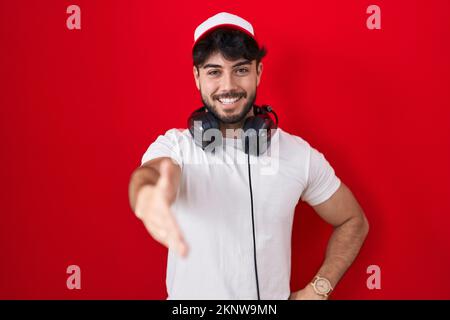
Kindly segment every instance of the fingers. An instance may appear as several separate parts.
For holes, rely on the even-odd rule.
[[[168,248],[174,250],[183,257],[187,256],[188,249],[187,245],[183,237],[180,229],[170,209],[161,207],[159,208],[155,208],[153,214],[147,215],[143,220],[144,224],[149,232],[152,236],[156,240]]]
[[[171,213],[167,218],[167,229],[166,229],[168,241],[168,247],[173,249],[177,251],[182,257],[186,256],[188,251],[186,243],[183,237],[180,229],[178,225],[175,220],[174,216]]]
[[[152,221],[146,226],[151,235],[159,242],[168,248],[174,250],[183,257],[187,256],[188,249],[187,245],[183,237],[179,228],[174,220],[172,216],[169,218],[163,219],[157,222],[156,219]]]

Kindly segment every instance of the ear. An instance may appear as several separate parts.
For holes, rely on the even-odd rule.
[[[199,74],[198,70],[196,66],[193,66],[193,73],[195,82],[198,90],[200,89],[199,78]]]
[[[259,86],[260,81],[263,70],[263,64],[264,63],[260,62],[257,67],[257,86]]]

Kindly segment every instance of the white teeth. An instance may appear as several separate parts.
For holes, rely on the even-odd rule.
[[[238,101],[239,100],[241,99],[239,98],[235,98],[231,99],[225,98],[223,99],[219,99],[219,101],[223,104],[227,105],[228,104],[232,104]]]

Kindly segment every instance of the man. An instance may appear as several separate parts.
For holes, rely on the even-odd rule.
[[[142,158],[142,165],[133,172],[130,182],[129,193],[131,207],[153,238],[169,248],[166,283],[169,299],[326,299],[356,257],[368,232],[368,221],[351,192],[341,181],[323,155],[299,137],[289,134],[280,128],[276,129],[270,142],[270,148],[277,151],[268,156],[269,149],[258,157],[248,154],[248,159],[277,160],[276,170],[263,174],[264,162],[257,161],[252,164],[235,160],[246,153],[239,141],[245,122],[255,115],[254,101],[263,70],[264,48],[260,48],[255,38],[253,28],[249,22],[235,15],[220,13],[206,20],[195,30],[193,52],[193,74],[205,108],[220,124],[220,131],[223,136],[224,153],[209,152],[195,143],[190,130],[171,129],[152,143]],[[291,234],[294,211],[300,198],[311,205],[319,216],[334,227],[322,265],[313,279],[304,289],[291,293],[289,289],[291,264]]]

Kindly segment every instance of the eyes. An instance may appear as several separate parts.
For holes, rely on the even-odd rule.
[[[243,76],[247,75],[250,71],[249,68],[245,67],[241,67],[234,70],[234,72],[239,76]],[[218,69],[212,69],[207,72],[207,75],[211,77],[217,77],[221,75],[222,71]]]

